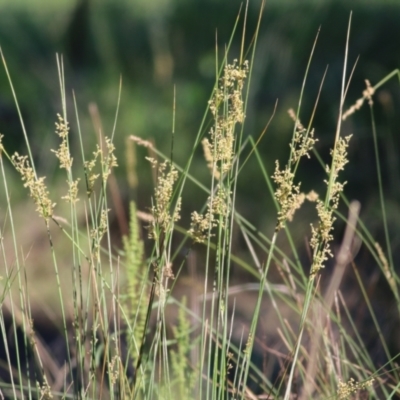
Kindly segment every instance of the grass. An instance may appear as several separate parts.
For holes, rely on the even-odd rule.
[[[186,164],[180,166],[172,156],[179,140],[175,135],[175,105],[169,156],[162,153],[150,142],[134,136],[127,137],[127,164],[131,166],[128,185],[136,187],[134,145],[146,148],[155,186],[147,212],[137,210],[135,202],[130,203],[129,233],[116,250],[110,219],[111,197],[116,205],[120,196],[113,172],[118,163],[113,142],[118,126],[119,97],[111,136],[105,136],[98,122],[96,126],[98,145],[90,151],[84,148],[75,96],[66,94],[62,59],[57,58],[61,102],[60,113],[54,119],[60,147],[49,150],[49,156],[57,158],[67,183],[63,194],[55,200],[43,177],[38,176],[20,111],[27,155],[9,154],[0,141],[0,164],[3,190],[1,199],[5,217],[1,230],[2,279],[0,328],[3,350],[0,368],[0,397],[38,399],[62,398],[93,399],[173,399],[177,398],[222,399],[362,398],[394,398],[400,394],[398,362],[380,319],[371,294],[374,282],[364,274],[356,255],[361,248],[373,258],[375,270],[383,277],[389,303],[394,305],[391,316],[394,329],[400,315],[399,278],[393,259],[375,129],[373,98],[375,91],[389,79],[400,75],[398,71],[366,89],[354,107],[345,107],[347,89],[350,81],[347,64],[350,24],[346,44],[339,112],[329,160],[323,160],[315,147],[319,135],[312,127],[323,85],[323,81],[308,125],[303,125],[300,121],[315,41],[300,93],[297,109],[288,111],[294,127],[286,162],[276,160],[275,172],[267,171],[257,145],[264,139],[269,125],[255,138],[245,133],[246,109],[262,12],[247,49],[246,6],[240,13],[222,60],[216,59],[216,81]],[[61,318],[53,320],[58,342],[45,341],[46,329],[40,330],[33,307],[29,275],[30,253],[20,246],[16,209],[10,194],[10,167],[17,171],[34,204],[46,234],[46,247],[54,272],[42,284],[56,285]],[[360,218],[360,202],[347,200],[342,175],[349,162],[348,151],[352,144],[351,136],[342,136],[342,122],[366,103],[370,106],[385,242],[379,245]],[[276,209],[266,209],[277,221],[271,232],[262,232],[240,214],[238,186],[250,158],[255,160],[266,185],[259,190],[270,194]],[[325,174],[325,193],[303,192],[298,177],[299,167],[309,157],[317,157]],[[186,216],[181,216],[187,188],[194,184],[203,195],[203,207]],[[210,181],[201,183],[190,171],[195,152],[203,150]],[[309,238],[305,246],[297,245],[295,223],[306,207],[315,211],[311,221],[302,222],[301,235]],[[230,55],[230,44],[241,23],[242,46],[236,58]],[[234,268],[251,275],[251,283],[234,282]],[[72,133],[79,139],[81,154],[71,154],[69,142]],[[68,264],[59,260],[66,250],[57,244],[63,235],[68,241]],[[246,244],[246,255],[236,254],[237,234]],[[4,56],[3,62],[18,110],[18,101]],[[70,133],[69,120],[76,119],[77,131]],[[342,287],[352,272],[351,289]],[[333,228],[342,221],[343,235]],[[120,209],[115,210],[116,218],[123,220]],[[375,339],[371,345],[365,327]],[[74,104],[73,110],[67,109],[67,103]]]

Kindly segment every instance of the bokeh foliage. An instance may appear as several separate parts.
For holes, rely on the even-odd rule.
[[[190,149],[214,83],[216,42],[220,60],[240,7],[240,1],[186,1],[172,0],[98,1],[88,0],[49,2],[42,0],[14,2],[3,2],[0,17],[0,42],[13,77],[29,135],[33,137],[34,155],[42,172],[54,183],[57,179],[56,159],[44,156],[44,149],[56,147],[53,120],[60,107],[55,53],[63,54],[68,92],[75,91],[85,138],[90,144],[96,140],[88,107],[90,103],[97,103],[105,134],[111,132],[117,99],[120,75],[124,81],[115,143],[119,152],[120,167],[116,172],[122,181],[126,176],[123,150],[127,134],[154,140],[158,148],[168,155],[171,147],[174,87],[176,91],[176,121],[173,159],[182,164]],[[305,68],[317,30],[321,28],[303,103],[301,119],[307,125],[325,68],[329,65],[314,124],[319,143],[317,147],[322,156],[327,156],[336,121],[346,30],[351,10],[353,11],[349,61],[352,66],[359,57],[347,97],[349,104],[359,97],[368,78],[374,84],[400,65],[398,17],[400,7],[396,2],[368,1],[348,2],[336,1],[270,1],[265,8],[252,80],[251,97],[248,104],[245,134],[257,137],[270,117],[277,99],[277,112],[260,146],[268,171],[273,172],[273,159],[286,157],[292,122],[287,115],[287,109],[296,105]],[[365,204],[374,203],[374,172],[369,119],[366,109],[346,122],[345,131],[354,135],[347,175],[349,196],[358,198]],[[377,93],[378,132],[380,143],[385,188],[388,202],[400,200],[400,187],[395,184],[399,163],[400,144],[396,141],[394,128],[399,118],[394,111],[400,100],[398,88],[395,81]],[[0,132],[4,133],[7,148],[24,152],[21,128],[5,75],[0,73]],[[238,203],[244,213],[261,213],[268,196],[260,196],[255,164],[250,162],[243,171],[244,179],[238,179],[245,194]],[[139,193],[123,193],[127,197],[135,197],[140,204],[146,204],[150,193],[151,177],[148,164],[142,162],[145,151],[139,149]],[[310,185],[308,170],[313,169],[313,181],[324,176],[316,161],[306,164],[300,176],[305,186]],[[207,180],[201,149],[193,166],[194,173]],[[248,27],[255,25],[259,8],[258,0],[249,3]],[[240,35],[234,38],[230,56],[234,59],[239,53]],[[69,106],[72,135],[75,127],[72,102]],[[196,203],[196,191],[186,193],[189,200]],[[249,31],[247,43],[252,39]]]

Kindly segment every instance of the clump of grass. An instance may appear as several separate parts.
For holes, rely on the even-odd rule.
[[[88,163],[83,159],[86,175],[86,192],[88,196],[84,203],[91,216],[87,220],[86,238],[90,248],[84,249],[84,235],[78,222],[81,212],[78,208],[79,192],[79,178],[73,179],[73,160],[69,146],[69,123],[67,118],[64,80],[62,63],[58,59],[62,105],[62,114],[57,115],[56,134],[62,139],[58,150],[51,150],[58,159],[61,167],[67,174],[67,194],[60,197],[70,205],[70,223],[56,215],[56,203],[50,200],[50,191],[44,183],[44,177],[37,177],[27,134],[25,137],[29,155],[23,156],[16,154],[10,156],[2,145],[2,152],[20,175],[23,183],[36,205],[39,216],[45,220],[50,253],[52,257],[62,317],[62,328],[66,350],[65,358],[58,371],[50,368],[52,357],[45,357],[42,343],[32,319],[28,294],[28,282],[23,281],[24,269],[17,251],[17,237],[15,232],[10,197],[6,198],[15,251],[17,286],[21,294],[19,302],[15,303],[13,297],[9,297],[14,336],[17,341],[17,330],[21,328],[24,335],[23,347],[19,348],[19,342],[15,343],[18,361],[16,377],[9,359],[10,386],[14,395],[18,391],[24,396],[43,398],[51,398],[53,393],[59,392],[66,396],[72,393],[79,398],[86,398],[89,392],[94,399],[104,388],[101,382],[108,381],[108,392],[114,393],[117,373],[120,369],[121,359],[119,352],[118,336],[112,340],[112,325],[117,328],[116,317],[112,317],[113,325],[110,324],[108,298],[115,292],[114,273],[114,262],[111,257],[111,247],[106,194],[106,184],[113,168],[117,166],[112,140],[104,137],[104,148],[101,143],[94,153],[94,160]],[[71,284],[60,281],[59,265],[53,239],[53,229],[60,229],[69,239],[71,246]],[[107,237],[109,271],[103,269],[104,257],[100,254],[103,250],[104,237]],[[98,176],[102,176],[101,189],[94,199],[94,183]],[[71,296],[73,303],[73,310],[66,309],[65,296]],[[93,174],[97,157],[100,159],[100,174]],[[7,178],[3,168],[2,175],[3,183],[6,187]],[[102,371],[100,379],[94,375],[95,370]],[[102,366],[99,362],[101,353],[104,361]],[[37,385],[32,386],[30,381],[37,381]],[[7,337],[3,333],[3,341]]]
[[[376,243],[358,216],[359,204],[347,201],[341,175],[349,161],[348,152],[351,136],[341,136],[341,122],[361,107],[366,99],[373,111],[372,97],[381,83],[373,87],[368,83],[362,98],[347,112],[343,112],[347,82],[343,81],[338,122],[328,165],[324,161],[326,192],[324,196],[312,191],[304,194],[298,176],[299,164],[306,158],[317,156],[317,134],[312,127],[316,105],[307,127],[300,122],[301,109],[311,57],[307,67],[297,110],[288,112],[294,124],[288,159],[284,165],[276,159],[274,173],[268,173],[256,145],[265,133],[256,141],[244,135],[247,101],[259,28],[258,24],[246,61],[244,46],[246,29],[244,25],[240,56],[230,61],[230,42],[221,63],[216,59],[216,80],[204,118],[185,166],[181,167],[154,147],[153,143],[131,136],[134,142],[151,150],[149,160],[156,178],[154,194],[146,216],[148,237],[142,238],[136,205],[130,204],[130,234],[123,238],[123,258],[112,249],[107,183],[118,165],[113,142],[114,130],[108,138],[98,131],[98,144],[88,158],[83,146],[76,104],[77,134],[81,143],[81,169],[78,164],[78,155],[70,154],[69,139],[70,131],[62,62],[58,58],[61,98],[61,110],[55,123],[60,145],[53,153],[67,177],[66,195],[60,197],[68,204],[67,217],[56,215],[64,210],[54,202],[44,177],[37,176],[28,138],[25,131],[27,155],[9,155],[0,140],[0,165],[6,201],[8,232],[3,227],[0,236],[11,235],[13,245],[11,250],[1,245],[5,265],[3,290],[0,303],[10,309],[17,365],[12,364],[10,354],[13,350],[7,340],[3,308],[0,317],[0,328],[7,357],[8,383],[0,387],[1,393],[15,398],[150,399],[197,398],[201,399],[308,398],[312,397],[346,399],[365,391],[373,398],[391,398],[399,393],[397,358],[388,347],[355,262],[352,248],[357,239],[368,248],[385,276],[399,312],[398,276],[393,263],[383,195],[381,201],[386,237],[385,249]],[[21,259],[8,186],[8,177],[3,164],[4,158],[18,172],[45,225],[58,293],[65,353],[59,364],[49,353],[37,332],[31,311],[29,284],[23,277],[29,261]],[[277,207],[274,229],[266,235],[242,217],[236,203],[243,164],[254,154],[265,180],[265,190],[269,189]],[[371,357],[340,287],[345,271],[351,264],[387,360],[386,365],[378,365]],[[301,228],[310,237],[308,245],[312,254],[309,265],[302,265],[293,240],[291,228],[305,200],[315,205],[316,222]],[[232,264],[251,273],[255,280],[250,314],[239,335],[235,334],[240,303],[235,296],[244,294],[249,286],[232,287]],[[186,297],[179,294],[183,271],[192,256],[199,252],[204,255],[204,264],[188,307]],[[192,212],[190,226],[180,226],[184,188],[190,180],[205,192],[203,209]],[[71,249],[70,282],[61,282],[58,256],[53,237],[55,229],[66,236]],[[260,340],[260,329],[266,308],[275,312],[274,338],[280,341],[279,350],[269,348]],[[191,175],[190,168],[196,149],[202,145],[206,167],[211,172],[208,185],[201,184]],[[275,382],[254,361],[254,354],[260,350],[281,369]],[[236,255],[233,247],[233,231],[237,228],[243,236],[253,261],[245,261]],[[338,253],[333,250],[335,223],[339,218],[348,225]],[[331,282],[326,293],[321,289],[320,280],[327,262],[334,259],[335,263]],[[271,283],[270,271],[276,266],[283,283]],[[286,238],[291,250],[284,252],[278,245],[278,236]],[[340,212],[339,201],[350,205],[347,220]],[[152,244],[150,254],[145,254],[145,240]],[[292,309],[290,322],[285,315],[285,309]],[[72,297],[72,306],[67,308],[66,296]],[[23,337],[22,344],[16,340],[21,331]],[[13,93],[12,81],[3,58]],[[19,296],[11,294],[15,285]],[[8,252],[14,260],[11,268]],[[126,286],[120,283],[125,276]],[[259,253],[265,261],[259,262]]]

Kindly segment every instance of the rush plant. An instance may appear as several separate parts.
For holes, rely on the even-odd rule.
[[[268,126],[258,135],[246,131],[246,115],[264,2],[249,47],[245,47],[247,31],[247,8],[240,12],[221,60],[216,49],[215,83],[187,160],[173,160],[173,151],[167,156],[149,140],[129,135],[129,144],[146,148],[149,154],[143,163],[154,175],[154,191],[146,210],[138,210],[135,202],[129,203],[129,231],[118,250],[112,240],[110,194],[115,195],[114,170],[118,164],[114,142],[120,98],[118,94],[114,126],[108,137],[97,127],[97,146],[89,151],[85,148],[75,96],[66,93],[62,59],[57,57],[61,99],[59,114],[53,117],[60,146],[49,150],[49,157],[56,157],[66,181],[61,195],[38,173],[25,127],[7,62],[1,56],[21,121],[26,147],[25,154],[9,154],[0,134],[1,208],[4,218],[0,229],[1,287],[0,334],[5,356],[0,369],[0,398],[43,399],[272,399],[315,398],[348,399],[363,395],[373,398],[393,398],[400,393],[398,361],[384,335],[355,258],[361,244],[368,250],[388,285],[396,311],[393,318],[400,318],[399,276],[394,264],[382,185],[373,100],[375,92],[392,77],[400,77],[398,69],[376,85],[368,84],[360,99],[346,111],[347,57],[350,46],[350,24],[347,36],[339,110],[329,158],[323,159],[317,150],[318,132],[312,127],[323,85],[323,80],[309,122],[303,125],[301,118],[310,64],[317,40],[312,49],[296,109],[288,110],[293,129],[286,162],[275,160],[275,171],[269,171],[258,146],[266,137]],[[62,336],[61,354],[56,354],[36,330],[27,272],[32,262],[26,249],[20,249],[15,209],[9,186],[16,175],[32,201],[47,237],[46,248],[52,262],[51,283],[56,286],[60,316],[54,322]],[[370,105],[385,243],[378,244],[360,218],[360,202],[346,199],[346,183],[342,177],[348,165],[352,136],[342,134],[342,122],[366,104]],[[243,217],[239,204],[241,179],[247,179],[243,171],[249,161],[254,160],[265,183],[260,192],[270,195],[276,209],[264,209],[275,222],[269,232]],[[379,364],[370,353],[341,284],[351,267],[367,312],[385,361]],[[300,165],[312,156],[319,160],[325,175],[323,193],[319,186],[303,192],[299,176]],[[192,173],[193,159],[202,151],[205,169],[210,171],[208,181],[202,182]],[[194,184],[202,197],[202,208],[186,207],[185,189]],[[295,221],[306,205],[313,208],[314,217],[299,227]],[[233,55],[231,45],[241,20],[243,24],[240,52]],[[249,277],[249,282],[233,283],[234,268]],[[239,234],[246,246],[245,255],[235,250],[235,238]],[[68,248],[68,263],[61,263],[59,242]],[[293,238],[298,231],[308,239],[302,250]],[[76,135],[81,152],[72,153],[71,135]],[[334,228],[340,220],[345,227],[343,236]],[[308,263],[299,256],[300,251],[309,251]],[[175,138],[175,106],[171,137]],[[241,308],[247,312],[245,320],[239,316]]]

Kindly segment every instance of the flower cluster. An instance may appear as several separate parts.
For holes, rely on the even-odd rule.
[[[231,208],[230,203],[230,190],[224,187],[222,181],[224,176],[231,171],[234,160],[235,148],[235,129],[238,124],[243,124],[245,117],[242,93],[249,69],[248,61],[245,61],[242,65],[238,65],[238,61],[234,60],[232,64],[227,64],[224,69],[223,75],[219,81],[219,85],[215,90],[213,96],[209,102],[209,107],[214,119],[214,125],[209,132],[210,138],[203,139],[202,143],[205,159],[210,170],[214,178],[221,181],[214,196],[209,197],[207,204],[207,212],[203,215],[193,211],[191,216],[191,225],[188,232],[196,242],[204,242],[212,228],[218,225],[224,227]]]
[[[191,216],[191,226],[188,232],[195,242],[204,243],[208,236],[210,230],[219,224],[224,229],[226,219],[230,212],[230,192],[223,187],[219,187],[215,196],[213,197],[209,197],[207,203],[207,212],[203,215],[196,212],[193,212]]]
[[[69,129],[68,122],[64,120],[60,114],[57,114],[58,120],[55,124],[56,128],[56,134],[61,138],[61,142],[58,150],[51,150],[56,156],[59,160],[60,164],[60,168],[63,168],[69,172],[71,172],[71,168],[73,163],[73,159],[70,154],[68,142]],[[78,197],[78,187],[79,179],[75,180],[69,179],[67,183],[69,187],[67,195],[61,198],[71,203],[75,203],[79,200]]]
[[[37,178],[33,169],[30,165],[29,161],[27,156],[20,156],[17,152],[11,158],[12,162],[16,169],[20,174],[24,182],[24,187],[28,188],[30,192],[30,195],[34,201],[37,207],[36,209],[40,216],[46,219],[53,217],[53,211],[55,204],[50,199],[48,190],[44,182],[45,177]]]
[[[106,182],[108,178],[111,173],[112,168],[117,167],[118,165],[116,157],[114,153],[115,151],[115,147],[110,138],[106,137],[105,138],[105,143],[107,150],[106,156],[103,160],[102,164],[103,168],[103,173],[102,175],[104,184]],[[103,155],[103,152],[100,153]]]
[[[356,393],[361,390],[365,390],[373,385],[374,380],[375,379],[371,378],[363,382],[357,382],[352,378],[347,382],[343,382],[339,380],[337,392],[337,399],[340,400],[345,400],[351,398],[349,397],[353,395]]]
[[[105,152],[103,148],[98,145],[95,151],[93,151],[93,156],[91,160],[84,162],[85,172],[86,176],[87,194],[89,198],[94,190],[94,185],[100,174],[94,172],[95,167],[97,163],[97,160],[100,156],[101,162],[102,171],[102,176],[103,184],[105,184],[108,178],[111,173],[112,168],[118,166],[116,157],[114,156],[115,147],[110,138],[106,137],[104,138],[105,146],[107,151]]]
[[[366,89],[362,92],[363,96],[359,99],[357,100],[355,104],[350,107],[342,116],[342,120],[345,120],[351,115],[360,109],[366,100],[368,100],[369,105],[373,105],[372,97],[375,93],[375,89],[370,84],[369,80],[365,80],[366,85]]]
[[[75,204],[78,200],[79,202],[78,193],[78,185],[80,180],[79,177],[76,181],[72,180],[71,181],[67,180],[68,186],[69,186],[67,194],[64,196],[62,196],[62,199],[65,200],[70,203]]]
[[[324,263],[332,254],[330,244],[333,238],[332,234],[333,226],[335,219],[333,215],[338,206],[340,195],[344,188],[346,182],[342,183],[337,181],[339,172],[343,170],[348,161],[347,156],[347,150],[351,135],[343,138],[340,136],[336,144],[336,148],[331,151],[332,159],[332,167],[327,166],[326,171],[329,176],[329,180],[324,180],[328,187],[328,194],[325,202],[319,199],[317,201],[317,210],[319,221],[317,228],[311,225],[312,235],[310,245],[314,251],[313,263],[311,269],[311,274],[314,275],[322,268]]]
[[[295,130],[292,142],[290,145],[291,153],[288,164],[281,171],[278,160],[276,162],[275,171],[272,178],[277,186],[274,196],[280,207],[278,214],[276,229],[275,227],[276,232],[282,229],[285,225],[286,221],[291,221],[296,210],[300,208],[305,199],[309,197],[300,191],[300,184],[294,185],[295,170],[300,159],[305,156],[309,158],[309,154],[318,139],[314,139],[314,130],[308,132],[297,118],[293,110],[288,111],[290,117],[295,121]]]
[[[237,124],[242,124],[245,118],[242,94],[245,80],[247,76],[249,67],[247,60],[241,65],[237,65],[237,59],[231,64],[225,65],[223,77],[220,80],[220,84],[216,89],[212,98],[209,102],[209,106],[215,122],[213,127],[210,131],[210,140],[206,138],[202,141],[205,157],[209,168],[217,180],[222,175],[230,171],[233,161],[234,156],[235,128]]]
[[[288,113],[291,118],[295,123],[295,130],[292,142],[290,145],[291,151],[291,163],[294,165],[299,161],[301,157],[305,156],[308,158],[310,158],[309,152],[311,151],[317,141],[314,137],[314,128],[309,133],[307,130],[302,124],[299,119],[297,119],[293,109],[289,109]]]
[[[172,223],[178,221],[180,217],[181,199],[180,197],[177,201],[172,215],[170,210],[174,191],[174,185],[178,178],[178,172],[175,167],[166,161],[160,164],[152,158],[147,158],[151,163],[153,167],[157,169],[157,182],[155,190],[155,194],[154,203],[151,210],[153,216],[153,220],[151,224],[149,236],[155,240],[158,236],[158,231],[167,232],[171,230]]]
[[[277,161],[274,175],[272,177],[277,186],[274,196],[280,206],[280,210],[278,212],[278,219],[276,229],[278,231],[284,227],[286,221],[292,221],[295,211],[300,208],[306,196],[300,192],[300,183],[295,186],[293,182],[294,178],[294,174],[288,165],[282,170],[279,169],[279,162]]]
[[[55,123],[56,127],[56,134],[61,138],[61,142],[58,150],[51,150],[56,156],[60,162],[60,168],[64,168],[68,171],[71,169],[73,161],[69,151],[68,140],[69,129],[68,122],[63,119],[60,114],[57,114],[58,122]]]

